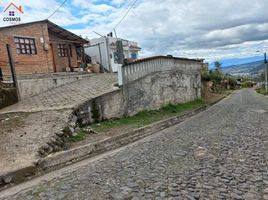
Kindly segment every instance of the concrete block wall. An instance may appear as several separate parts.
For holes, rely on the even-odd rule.
[[[72,75],[71,73],[67,75],[57,75],[51,74],[46,77],[40,77],[36,76],[35,78],[29,78],[19,79],[18,81],[18,85],[21,99],[24,99],[46,91],[59,86],[77,81],[78,80],[86,78],[89,78],[94,75],[87,74],[81,75]]]

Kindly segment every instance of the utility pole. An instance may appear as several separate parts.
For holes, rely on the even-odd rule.
[[[17,94],[19,102],[21,100],[18,86],[17,78],[15,69],[15,65],[12,54],[12,51],[9,44],[6,44],[7,52],[8,52],[8,56],[11,72],[12,74],[13,84],[16,89]]]
[[[264,54],[264,59],[265,73],[265,84],[266,94],[268,91],[268,79],[267,75],[268,71],[267,66],[267,60],[266,51]]]
[[[124,64],[124,60],[123,45],[122,40],[117,40],[116,43],[116,49],[118,57],[118,64],[124,65],[122,64]]]
[[[112,70],[111,61],[109,47],[110,43],[109,45],[109,37],[107,36],[105,36],[106,47],[107,53],[108,64],[109,68],[109,72],[112,73],[113,71]]]
[[[100,63],[102,66],[102,56],[100,44],[99,42],[98,47],[100,58]]]

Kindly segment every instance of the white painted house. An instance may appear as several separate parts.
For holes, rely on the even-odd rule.
[[[134,60],[138,58],[139,52],[141,49],[136,42],[125,40],[124,39],[107,36],[108,37],[103,37],[97,38],[90,40],[90,46],[85,48],[85,53],[89,56],[90,56],[93,62],[96,62],[103,65],[103,67],[109,71],[112,70],[112,72],[118,72],[118,67],[122,64],[118,64],[118,59],[116,46],[116,42],[117,40],[121,40],[123,44],[123,47],[124,59],[132,59]]]

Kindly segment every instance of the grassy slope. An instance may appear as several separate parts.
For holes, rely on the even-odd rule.
[[[204,100],[200,99],[197,100],[181,104],[173,105],[170,104],[159,109],[160,110],[143,111],[133,116],[119,119],[115,119],[101,122],[102,123],[96,124],[92,124],[91,126],[95,131],[100,132],[106,132],[111,129],[114,128],[127,126],[128,127],[137,128],[156,122],[176,115],[179,113],[195,109],[200,107],[206,104]]]

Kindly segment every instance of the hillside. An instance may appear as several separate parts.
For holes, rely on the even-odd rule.
[[[224,67],[222,67],[223,72],[226,73],[237,76],[256,76],[262,73],[264,66],[263,61],[256,61],[258,62],[254,62],[243,64],[235,65]]]

